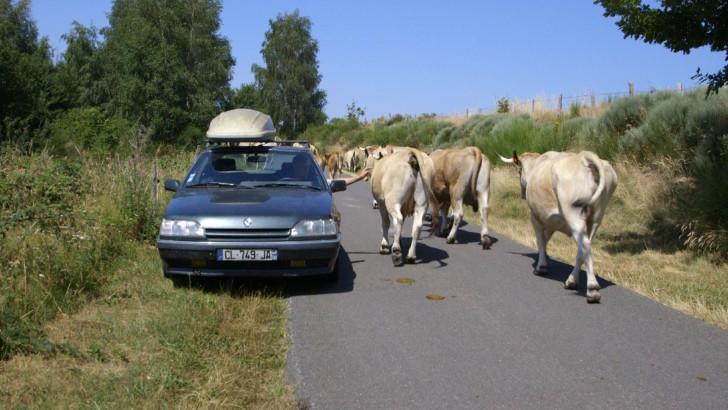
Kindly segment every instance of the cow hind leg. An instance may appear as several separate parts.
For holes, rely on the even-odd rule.
[[[534,230],[538,247],[538,260],[535,268],[533,273],[537,275],[541,275],[548,272],[548,263],[546,255],[546,249],[548,240],[545,229],[540,222],[538,222],[536,218],[532,216],[531,220]]]
[[[380,245],[380,254],[389,254],[391,250],[391,246],[389,242],[389,238],[390,218],[388,213],[383,206],[379,207],[381,219],[382,239]]]
[[[454,243],[455,241],[458,228],[463,216],[463,207],[462,200],[454,201],[453,208],[453,221],[452,226],[446,240],[447,243],[450,244]]]
[[[400,208],[401,208],[399,204],[397,204],[394,210],[389,212],[390,217],[394,230],[393,234],[392,247],[391,246],[393,264],[396,266],[400,266],[403,265],[403,258],[402,254],[400,241],[403,224],[403,217]]]
[[[578,288],[579,277],[581,268],[583,261],[583,254],[582,247],[580,243],[579,235],[575,235],[574,238],[577,244],[577,250],[576,259],[574,267],[572,271],[566,280],[564,284],[565,289],[574,290]]]
[[[407,263],[415,263],[416,257],[416,246],[423,223],[423,219],[425,211],[425,207],[416,206],[414,211],[412,229],[412,240],[408,254],[407,259]]]
[[[592,252],[591,245],[591,240],[585,236],[582,241],[584,260],[587,266],[587,290],[586,295],[588,303],[599,303],[601,298],[600,291],[600,287],[596,278],[596,274],[594,273]]]
[[[484,196],[485,200],[484,201],[482,195],[480,201],[480,210],[481,234],[481,238],[480,243],[483,249],[490,249],[492,242],[492,240],[489,234],[488,223],[488,213],[489,209],[488,204],[488,194],[487,191]]]
[[[593,267],[593,261],[590,236],[587,232],[587,223],[583,217],[584,213],[580,210],[577,212],[571,212],[571,215],[565,215],[572,233],[573,237],[577,244],[577,258],[575,266],[571,274],[565,283],[565,287],[571,285],[571,288],[576,288],[580,271],[581,265],[586,262],[587,289],[586,296],[588,303],[599,303],[601,296],[599,291],[600,289]],[[577,211],[573,208],[572,211]]]

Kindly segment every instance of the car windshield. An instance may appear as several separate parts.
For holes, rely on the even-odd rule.
[[[227,149],[207,151],[202,154],[190,170],[185,180],[184,187],[216,187],[249,188],[264,187],[297,188],[323,190],[326,186],[320,172],[311,155],[307,151],[266,147],[251,147],[246,149]]]

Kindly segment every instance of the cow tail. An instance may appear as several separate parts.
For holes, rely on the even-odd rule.
[[[589,162],[596,168],[599,180],[598,183],[597,188],[592,196],[589,200],[587,205],[594,205],[599,199],[602,195],[606,185],[606,177],[604,169],[602,160],[594,153],[586,150],[583,154],[584,158]]]
[[[410,151],[410,156],[408,162],[412,168],[416,178],[419,176],[425,189],[428,201],[432,209],[438,208],[439,204],[434,193],[431,186],[424,177],[421,169],[420,162],[418,156],[414,151]],[[429,238],[434,232],[434,230],[431,230],[428,236]]]
[[[474,153],[476,161],[475,171],[474,175],[471,179],[471,193],[473,200],[473,211],[477,213],[479,211],[479,207],[477,191],[477,186],[479,174],[482,164],[482,154],[478,148],[474,148],[470,151]]]

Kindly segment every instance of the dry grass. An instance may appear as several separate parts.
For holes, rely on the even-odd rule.
[[[51,341],[72,346],[71,352],[49,356],[19,354],[0,364],[0,400],[6,408],[39,407],[158,408],[162,407],[197,408],[217,407],[282,409],[296,407],[292,389],[285,383],[286,343],[286,303],[279,295],[262,290],[241,290],[231,287],[209,290],[175,288],[162,277],[159,259],[153,246],[140,246],[130,263],[104,291],[103,296],[89,303],[74,315],[60,315],[46,326]]]
[[[655,237],[656,223],[654,211],[664,209],[663,194],[667,186],[666,173],[659,170],[647,170],[622,162],[614,165],[619,177],[619,185],[610,203],[606,216],[594,242],[595,269],[600,276],[659,302],[728,330],[728,265],[717,263],[706,258],[695,256],[673,242],[662,242]],[[507,167],[498,167],[493,170],[491,190],[491,213],[488,225],[495,231],[528,246],[535,248],[536,244],[529,218],[529,211],[525,201],[521,199],[517,171]],[[549,244],[549,256],[573,265],[575,256],[575,243],[563,234],[556,233]]]

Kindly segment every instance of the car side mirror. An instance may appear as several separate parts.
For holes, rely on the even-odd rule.
[[[332,193],[333,192],[345,191],[347,188],[346,182],[344,180],[338,179],[337,180],[333,180],[330,185]]]
[[[164,186],[165,190],[173,192],[175,192],[179,189],[180,181],[176,180],[169,179],[165,181]]]

